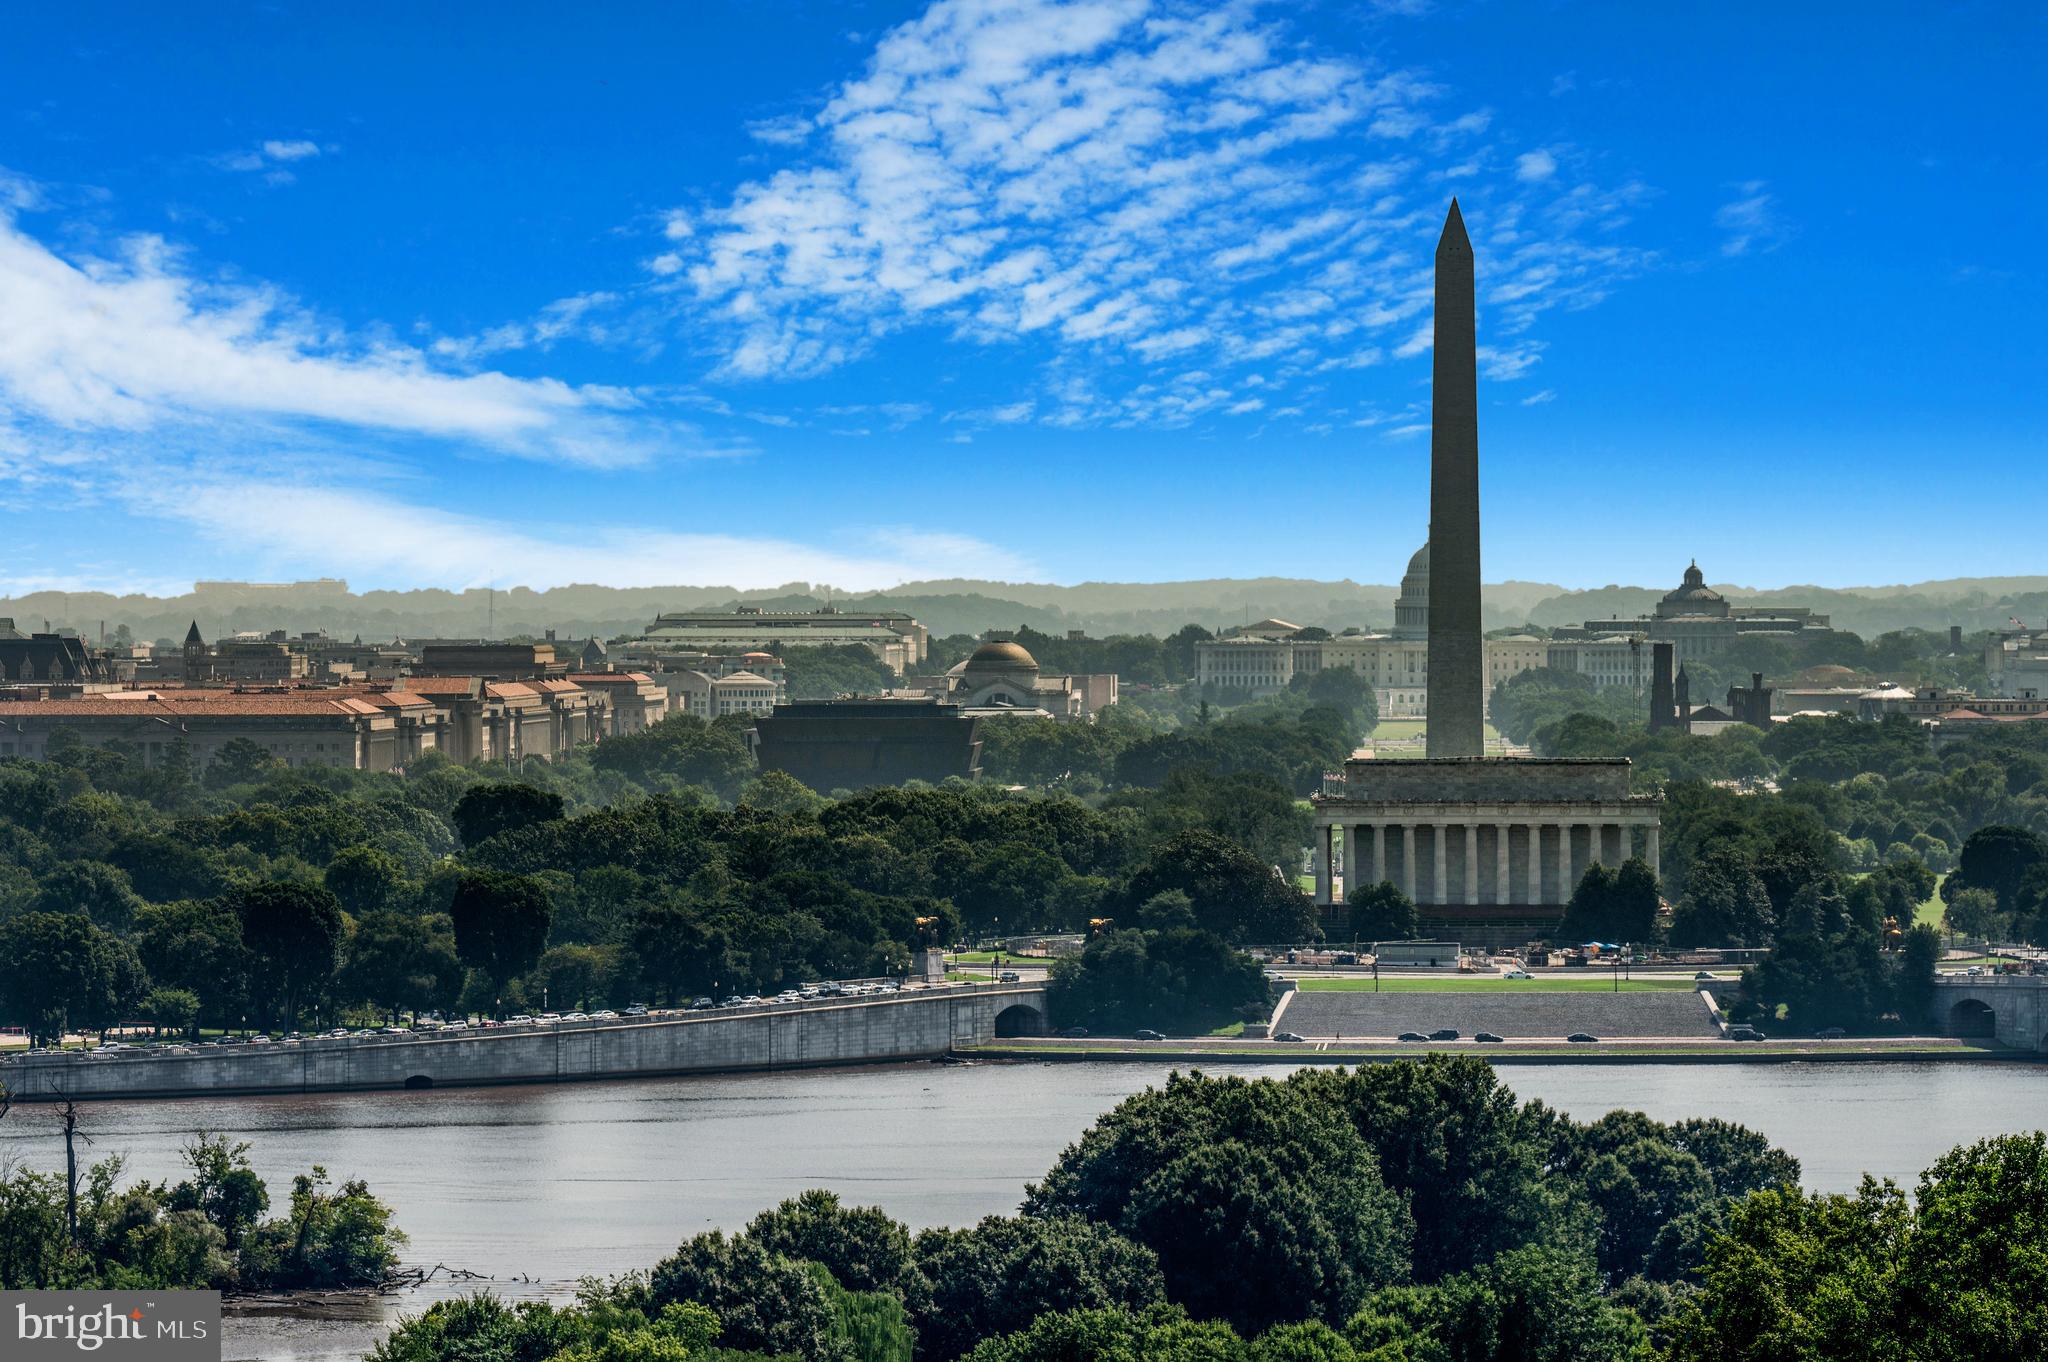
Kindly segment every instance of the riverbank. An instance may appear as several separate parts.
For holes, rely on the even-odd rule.
[[[1314,1040],[1296,1043],[1222,1038],[1174,1039],[1152,1042],[1116,1039],[1017,1038],[955,1048],[954,1057],[965,1060],[1130,1061],[1154,1063],[1224,1062],[1277,1065],[1378,1063],[1412,1059],[1431,1051],[1470,1054],[1497,1065],[1741,1064],[1898,1062],[1985,1063],[2048,1067],[2048,1057],[1987,1042],[1946,1037],[1911,1037],[1800,1041],[1738,1042],[1657,1037],[1574,1044],[1563,1041],[1514,1041],[1482,1045],[1469,1040],[1417,1043],[1376,1040]]]

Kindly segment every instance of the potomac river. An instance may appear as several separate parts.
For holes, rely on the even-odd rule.
[[[566,1298],[578,1276],[647,1268],[692,1233],[740,1227],[759,1210],[808,1187],[827,1186],[855,1204],[878,1204],[916,1229],[1014,1211],[1022,1192],[1103,1110],[1167,1076],[1168,1065],[1065,1062],[901,1065],[817,1071],[439,1091],[89,1103],[80,1126],[95,1139],[83,1159],[123,1155],[127,1180],[180,1177],[180,1148],[202,1130],[245,1139],[278,1207],[294,1173],[321,1162],[336,1181],[360,1176],[391,1205],[411,1240],[406,1262],[483,1273],[501,1296]],[[1906,1184],[1950,1146],[2001,1133],[2048,1127],[2048,1065],[1817,1064],[1518,1066],[1500,1071],[1511,1089],[1583,1119],[1630,1107],[1662,1120],[1713,1115],[1753,1126],[1797,1156],[1812,1189],[1850,1191],[1865,1170]],[[226,1359],[346,1359],[371,1348],[397,1315],[462,1287],[433,1285],[394,1296],[286,1307],[231,1307]],[[0,1162],[61,1170],[62,1140],[54,1108],[30,1104],[0,1120]],[[1213,1064],[1205,1071],[1276,1077],[1277,1066]]]

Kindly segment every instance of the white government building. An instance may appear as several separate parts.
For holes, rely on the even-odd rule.
[[[1195,646],[1198,685],[1245,691],[1255,696],[1285,691],[1296,675],[1347,666],[1373,687],[1381,718],[1420,718],[1425,714],[1427,696],[1429,547],[1427,543],[1412,556],[1395,604],[1395,626],[1391,635],[1350,631],[1327,638],[1302,638],[1303,626],[1268,618]],[[1513,675],[1548,664],[1546,642],[1527,634],[1486,640],[1487,690]]]

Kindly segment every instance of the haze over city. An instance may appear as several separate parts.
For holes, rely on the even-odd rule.
[[[1285,576],[1392,583],[1427,528],[1429,253],[1446,199],[1460,195],[1477,250],[1488,579],[1667,587],[1689,556],[1744,584],[1849,586],[2029,570],[1985,517],[2031,509],[1982,490],[2038,455],[2048,419],[2036,229],[2045,203],[2036,78],[2048,59],[2041,15],[2025,6],[1962,7],[1931,23],[1918,6],[1776,9],[1760,42],[1755,12],[1628,13],[1597,5],[997,3],[705,4],[445,13],[124,8],[83,33],[68,9],[18,11],[0,59],[0,502],[11,514],[0,588],[184,591],[194,579],[339,575],[362,587],[826,583],[855,590],[932,577],[1055,582]]]

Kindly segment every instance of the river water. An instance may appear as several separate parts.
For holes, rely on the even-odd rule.
[[[906,1066],[509,1088],[92,1104],[82,1110],[92,1158],[123,1155],[128,1179],[180,1177],[180,1149],[202,1130],[250,1141],[252,1159],[281,1207],[293,1174],[320,1162],[336,1181],[362,1176],[412,1238],[405,1261],[481,1273],[501,1296],[565,1297],[578,1276],[649,1267],[684,1238],[709,1228],[738,1229],[759,1210],[809,1187],[830,1187],[851,1203],[880,1205],[913,1228],[962,1224],[1014,1210],[1023,1190],[1102,1112],[1169,1073],[1165,1064],[1069,1063]],[[1814,1064],[1782,1065],[1515,1065],[1500,1070],[1510,1088],[1583,1120],[1628,1107],[1662,1120],[1714,1115],[1754,1127],[1799,1158],[1810,1188],[1845,1192],[1867,1171],[1906,1184],[1949,1147],[1995,1134],[2048,1127],[2048,1068],[2022,1064]],[[462,1287],[434,1285],[396,1296],[310,1308],[240,1310],[228,1324],[227,1359],[352,1359],[371,1347],[398,1314]],[[24,1106],[0,1123],[0,1162],[61,1169],[62,1135],[50,1107]],[[1209,1065],[1207,1071],[1276,1077],[1277,1065]]]

